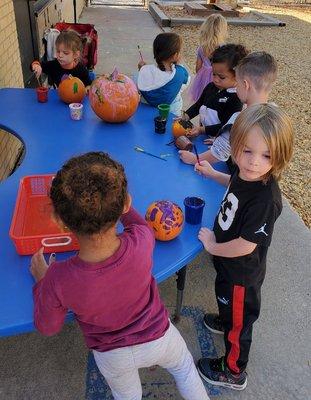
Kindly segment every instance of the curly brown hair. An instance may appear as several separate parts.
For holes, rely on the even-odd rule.
[[[85,235],[90,235],[106,231],[116,224],[122,213],[127,199],[127,181],[123,166],[116,161],[110,158],[108,154],[101,152],[91,152],[72,158],[64,164],[53,179],[50,194],[55,213],[68,228],[76,234]]]

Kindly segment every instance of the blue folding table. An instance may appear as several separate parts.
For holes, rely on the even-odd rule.
[[[23,141],[25,146],[25,156],[20,166],[13,174],[0,184],[0,336],[5,336],[34,331],[32,293],[33,279],[29,272],[30,256],[21,256],[17,254],[13,243],[8,235],[16,200],[20,178],[30,175],[53,174],[72,156],[91,151],[105,151],[124,165],[129,183],[129,190],[133,197],[133,205],[143,216],[152,201],[165,199],[173,201],[183,208],[183,199],[188,196],[200,196],[206,200],[202,225],[211,227],[225,189],[210,179],[204,179],[193,171],[193,167],[182,163],[174,146],[166,145],[172,140],[171,131],[171,115],[168,121],[166,134],[158,134],[154,132],[154,120],[157,110],[141,103],[135,115],[123,124],[109,124],[102,121],[92,111],[87,98],[84,101],[84,118],[79,121],[71,121],[68,106],[60,101],[55,90],[50,90],[48,103],[38,103],[34,89],[0,89],[0,127],[12,133]],[[179,276],[177,280],[178,294],[177,317],[180,311],[186,270],[185,266],[202,250],[202,245],[197,237],[200,226],[185,224],[181,234],[174,240],[167,242],[157,242],[155,248],[153,273],[159,283],[179,271]],[[156,155],[166,155],[167,162],[133,150],[136,145]],[[207,148],[202,143],[203,137],[196,140],[199,151]],[[57,253],[57,259],[68,257],[71,253]]]

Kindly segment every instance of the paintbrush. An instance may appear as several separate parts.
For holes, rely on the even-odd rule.
[[[141,61],[144,62],[144,60],[141,52],[140,47],[138,44],[137,46]]]
[[[142,148],[138,147],[134,147],[135,150],[139,152],[141,152],[148,155],[159,159],[164,161],[168,161],[165,158],[161,157],[146,151]]]
[[[197,149],[195,145],[193,143],[193,148],[195,152],[198,164],[201,166],[201,165]]]

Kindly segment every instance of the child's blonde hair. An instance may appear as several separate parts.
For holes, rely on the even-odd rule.
[[[77,32],[72,30],[67,30],[69,31],[63,31],[59,34],[57,38],[56,37],[55,46],[57,47],[61,44],[63,44],[66,48],[70,50],[74,53],[80,52],[81,55],[81,53],[83,48],[83,44],[80,36]]]
[[[250,53],[240,61],[236,69],[236,74],[242,78],[249,78],[257,90],[261,90],[270,91],[274,82],[276,81],[277,75],[277,64],[273,56],[263,51],[258,51],[256,52],[252,52]]]
[[[262,181],[267,182],[271,174],[274,178],[279,179],[282,172],[289,162],[292,156],[294,140],[293,127],[290,119],[287,114],[275,105],[266,103],[267,104],[258,104],[248,107],[240,113],[232,127],[230,136],[231,154],[232,158],[235,163],[245,146],[248,134],[251,128],[255,126],[259,127],[267,144],[270,153],[270,157],[272,168],[266,175]]]
[[[226,19],[220,14],[211,14],[200,27],[200,44],[203,50],[204,54],[208,57],[210,57],[216,48],[225,43],[228,36],[228,25]]]

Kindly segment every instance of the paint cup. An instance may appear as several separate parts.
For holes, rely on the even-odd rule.
[[[167,119],[169,114],[170,109],[170,105],[168,104],[162,104],[158,105],[158,108],[160,116],[164,119]]]
[[[83,115],[83,104],[79,103],[71,103],[70,105],[69,103],[70,113],[71,119],[76,120],[81,120]]]
[[[191,141],[185,136],[180,136],[176,138],[175,139],[175,144],[177,148],[181,150],[192,151],[193,145]]]
[[[203,210],[205,205],[205,201],[201,198],[197,197],[187,197],[184,199],[185,213],[185,221],[190,224],[195,225],[199,224],[202,222]]]
[[[168,121],[160,116],[158,116],[154,118],[155,130],[156,133],[160,133],[161,134],[165,133],[166,129],[166,122]]]
[[[47,102],[48,100],[48,89],[47,87],[39,86],[41,87],[37,87],[36,90],[37,98],[38,102],[43,103]]]

